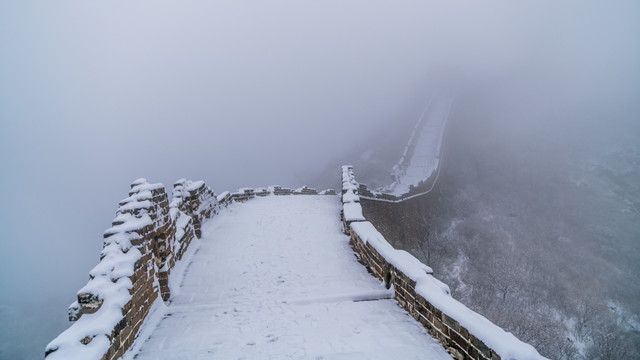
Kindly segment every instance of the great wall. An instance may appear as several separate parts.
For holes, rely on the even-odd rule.
[[[311,196],[338,202],[341,211],[334,216],[342,222],[343,230],[358,261],[389,290],[342,298],[342,301],[383,300],[390,298],[429,333],[454,359],[545,359],[531,346],[524,343],[451,297],[447,286],[434,277],[431,269],[406,251],[395,249],[387,239],[402,231],[403,223],[397,219],[398,214],[422,207],[417,199],[432,190],[437,178],[444,127],[451,103],[443,104],[447,110],[440,128],[435,129],[439,135],[435,156],[435,168],[429,169],[418,183],[405,184],[406,191],[399,193],[373,191],[357,182],[352,165],[341,168],[342,189],[338,194],[333,190],[318,191],[307,187],[292,189],[276,186],[227,192],[217,195],[202,181],[179,180],[174,184],[171,201],[162,184],[151,184],[145,179],[134,180],[127,198],[121,201],[111,226],[104,234],[104,245],[98,265],[90,272],[88,284],[77,292],[77,300],[69,307],[69,320],[75,322],[46,347],[45,356],[48,360],[67,359],[110,360],[134,358],[159,324],[155,322],[175,297],[174,292],[181,286],[178,279],[193,262],[193,244],[203,241],[203,225],[216,222],[217,217],[244,207],[260,198]],[[419,132],[424,128],[427,117],[423,116],[418,123],[401,161],[393,172],[395,182],[399,183],[415,152]],[[216,322],[206,325],[216,327]],[[208,237],[205,241],[217,241]]]

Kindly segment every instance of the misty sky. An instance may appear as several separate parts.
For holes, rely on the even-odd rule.
[[[126,1],[26,1],[0,2],[0,228],[0,303],[21,300],[37,302],[63,298],[69,304],[98,260],[102,232],[109,227],[119,200],[126,197],[129,183],[139,176],[170,186],[177,178],[204,179],[217,193],[246,186],[280,185],[301,187],[300,179],[321,170],[330,159],[339,157],[372,130],[397,119],[398,114],[419,113],[428,91],[439,86],[464,87],[507,83],[518,86],[542,116],[560,102],[582,110],[580,116],[598,113],[598,126],[638,125],[640,80],[640,6],[637,1],[520,1],[283,1],[179,1],[156,0]],[[554,119],[566,120],[567,130],[584,120],[568,114],[555,114]],[[510,121],[525,121],[537,126],[539,115]],[[56,310],[64,317],[65,307]]]

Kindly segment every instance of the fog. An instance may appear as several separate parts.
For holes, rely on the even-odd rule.
[[[553,147],[553,156],[589,149],[592,140],[638,131],[640,80],[640,5],[634,1],[500,2],[378,1],[155,1],[29,1],[0,3],[0,200],[1,251],[0,264],[0,311],[54,327],[49,333],[33,336],[0,324],[0,358],[38,357],[57,332],[66,327],[66,309],[98,260],[102,232],[111,224],[118,201],[126,196],[129,183],[139,176],[169,186],[179,178],[202,179],[217,192],[248,186],[285,185],[328,185],[313,179],[334,163],[358,161],[356,148],[376,148],[380,128],[399,131],[415,121],[431,92],[440,87],[454,88],[464,97],[488,102],[470,129],[498,129],[490,133],[476,132],[497,142],[514,135],[535,134],[534,139],[545,139],[548,133],[565,145]],[[529,152],[545,148],[545,143],[533,141]]]

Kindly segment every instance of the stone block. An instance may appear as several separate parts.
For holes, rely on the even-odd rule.
[[[419,322],[427,329],[431,326],[424,312],[423,312],[419,310],[417,311],[416,312],[417,316],[414,318]]]
[[[433,322],[434,326],[448,339],[449,335],[449,328],[440,320]]]
[[[476,348],[469,344],[468,349],[467,347],[467,352],[469,359],[478,360],[483,360],[485,359],[479,352]]]
[[[124,355],[124,354],[128,348],[129,347],[125,348],[123,343],[121,346],[117,348],[117,350],[114,355],[116,359],[119,359],[123,357]],[[125,339],[120,340],[123,342],[124,342]]]
[[[456,347],[460,349],[466,353],[468,349],[470,346],[467,339],[463,338],[458,332],[454,331],[451,329],[449,329],[449,336],[451,340],[451,341]]]
[[[113,360],[117,359],[115,357],[116,349],[115,349],[112,347],[110,347],[106,352],[101,359],[104,360]]]
[[[443,322],[451,329],[457,332],[459,332],[461,327],[459,323],[454,319],[450,317],[445,314],[443,314]]]
[[[115,326],[112,332],[111,337],[112,342],[113,340],[113,339],[117,338],[124,329],[130,324],[128,324],[128,320],[125,315]]]
[[[458,349],[454,347],[446,347],[448,351],[452,356],[454,359],[459,360],[465,360],[469,358],[465,357],[465,354]]]
[[[75,302],[69,307],[68,312],[68,317],[69,321],[73,322],[78,320],[82,315],[83,314],[81,305],[79,303]]]
[[[476,338],[473,334],[469,334],[469,340],[471,344],[474,347],[486,358],[488,359],[492,359],[492,355],[493,351],[480,340]]]
[[[460,326],[460,332],[459,330],[460,335],[464,337],[465,339],[469,340],[469,333],[467,329],[462,326]]]
[[[77,303],[81,306],[82,310],[81,310],[83,314],[88,314],[95,313],[103,304],[104,300],[97,295],[90,293],[81,293],[77,295]]]

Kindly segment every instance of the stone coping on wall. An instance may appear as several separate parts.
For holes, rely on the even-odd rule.
[[[368,268],[374,276],[385,282],[389,288],[393,287],[398,304],[425,327],[432,336],[440,341],[445,348],[457,359],[503,359],[539,360],[544,359],[531,345],[525,343],[451,297],[449,287],[432,276],[432,270],[410,254],[405,251],[394,249],[376,229],[373,224],[365,220],[357,221],[349,221],[344,217],[345,205],[355,204],[354,195],[344,196],[360,186],[355,180],[352,165],[342,167],[343,191],[343,220],[346,232],[350,235],[350,243],[360,258],[360,262]]]

